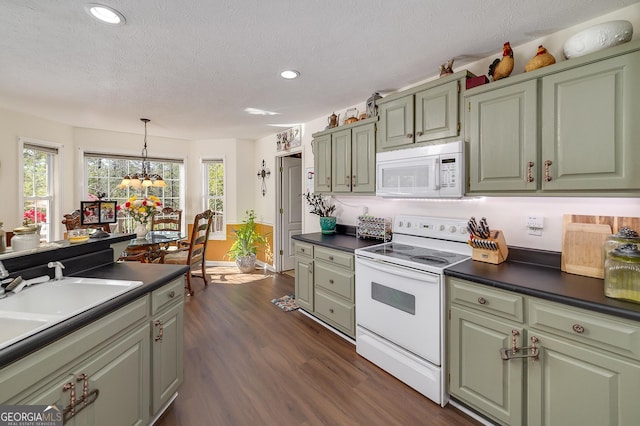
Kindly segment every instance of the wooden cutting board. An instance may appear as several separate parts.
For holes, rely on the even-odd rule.
[[[617,232],[620,227],[627,226],[640,232],[640,218],[632,217],[597,216],[579,215],[563,215],[563,230],[562,247],[561,270],[568,273],[598,278],[604,278],[604,246],[608,236]]]

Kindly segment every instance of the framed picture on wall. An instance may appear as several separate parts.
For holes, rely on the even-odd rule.
[[[301,126],[295,126],[281,132],[277,133],[277,151],[285,151],[290,149],[301,145]]]

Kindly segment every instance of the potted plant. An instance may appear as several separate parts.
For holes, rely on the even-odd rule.
[[[255,270],[256,255],[257,251],[267,243],[267,239],[257,231],[257,225],[255,222],[255,213],[252,209],[245,212],[246,217],[238,228],[234,229],[235,239],[227,255],[231,260],[235,260],[239,270],[244,273],[248,273]]]
[[[330,199],[325,197],[321,194],[307,192],[303,195],[311,209],[310,213],[318,215],[320,218],[320,225],[323,234],[331,234],[335,233],[336,225],[336,218],[332,215],[335,210],[336,206],[331,203]]]

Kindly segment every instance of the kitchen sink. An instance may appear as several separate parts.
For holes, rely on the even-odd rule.
[[[99,305],[142,285],[142,281],[111,280],[105,279],[74,277],[66,277],[62,279],[34,285],[0,300],[0,349]]]

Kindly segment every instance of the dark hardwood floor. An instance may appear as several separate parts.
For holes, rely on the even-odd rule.
[[[200,278],[193,280],[194,295],[185,303],[185,379],[176,400],[156,424],[160,426],[187,425],[475,425],[480,424],[449,405],[444,409],[356,354],[354,345],[297,311],[286,313],[269,302],[294,291],[294,278],[280,273],[264,279],[244,284],[211,284],[204,289]]]

